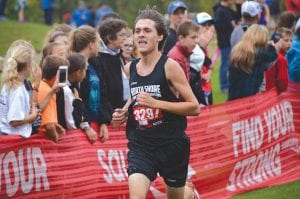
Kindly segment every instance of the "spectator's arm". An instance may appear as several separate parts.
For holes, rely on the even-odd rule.
[[[46,138],[51,140],[55,142],[58,142],[58,139],[65,133],[65,129],[60,125],[56,123],[47,123],[49,124],[45,124],[45,127],[46,131],[45,136]]]

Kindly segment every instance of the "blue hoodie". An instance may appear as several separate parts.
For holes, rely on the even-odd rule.
[[[290,50],[287,53],[286,57],[288,62],[288,66],[289,80],[293,82],[300,82],[300,38],[297,36],[295,36],[292,43]]]
[[[41,0],[41,5],[42,9],[49,9],[55,6],[56,2],[56,0]]]

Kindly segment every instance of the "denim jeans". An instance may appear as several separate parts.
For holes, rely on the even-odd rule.
[[[228,73],[230,62],[230,58],[231,48],[229,47],[225,48],[221,48],[221,63],[219,73],[220,85],[220,89],[223,90],[228,90],[229,86],[228,77]]]

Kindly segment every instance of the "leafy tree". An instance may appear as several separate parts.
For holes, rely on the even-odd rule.
[[[119,13],[128,23],[131,27],[132,26],[139,10],[143,9],[147,6],[151,7],[155,6],[158,11],[166,15],[167,5],[173,0],[85,0],[88,7],[93,11],[100,7],[100,5],[104,3],[108,4],[112,7],[114,11]],[[213,14],[213,5],[220,1],[218,0],[184,0],[188,7],[190,12],[194,12],[196,13],[204,11],[210,13],[208,14]],[[63,15],[67,12],[72,12],[77,6],[80,0],[72,0],[74,1],[66,0],[57,0],[57,5],[55,9],[55,15],[56,21],[60,23],[63,22]],[[39,22],[43,23],[43,12],[40,7],[40,0],[30,0],[29,5],[25,12],[26,18],[29,21],[35,22]],[[9,0],[6,12],[11,19],[17,19],[17,13],[14,7],[17,0]],[[284,8],[285,0],[279,0],[280,2],[281,8]]]

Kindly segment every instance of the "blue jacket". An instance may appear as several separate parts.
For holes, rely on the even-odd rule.
[[[41,0],[41,5],[42,9],[49,9],[53,7],[54,7],[55,3],[56,5],[56,0]]]
[[[229,85],[228,100],[232,100],[254,95],[258,92],[259,88],[262,83],[264,76],[264,71],[269,69],[269,67],[273,65],[273,63],[277,58],[277,53],[275,47],[271,46],[267,46],[269,47],[265,49],[257,49],[256,52],[255,62],[251,74],[248,74],[241,70],[235,67],[231,66],[229,70]]]
[[[286,56],[288,62],[288,66],[289,80],[293,82],[300,82],[300,38],[297,36],[295,36],[292,43],[291,47]]]
[[[89,25],[91,21],[92,17],[92,14],[90,10],[86,9],[81,9],[79,8],[75,10],[72,15],[72,23],[75,23],[76,27],[78,27],[82,25]]]

